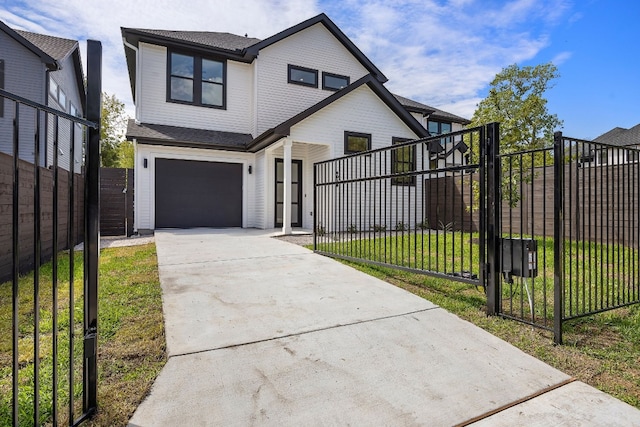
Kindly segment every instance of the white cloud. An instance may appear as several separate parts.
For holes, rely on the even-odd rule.
[[[120,28],[125,27],[218,31],[264,38],[324,11],[389,78],[387,87],[394,92],[465,117],[471,117],[479,98],[479,94],[502,67],[534,58],[549,42],[545,28],[567,12],[567,0],[518,0],[507,2],[489,2],[481,0],[345,0],[338,2],[322,0],[106,0],[98,2],[83,0],[23,0],[11,3],[0,11],[0,18],[11,26],[83,41],[90,37],[103,42],[103,90],[125,101],[129,113],[133,111]],[[561,54],[558,59],[568,59]]]
[[[572,57],[572,52],[565,51],[558,53],[551,61],[554,65],[558,66],[562,64],[568,60]]]

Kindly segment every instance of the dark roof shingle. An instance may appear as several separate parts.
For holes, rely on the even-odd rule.
[[[451,120],[452,122],[459,123],[466,125],[470,123],[469,120],[456,115],[437,108],[433,107],[427,105],[410,99],[399,95],[393,94],[394,97],[406,108],[410,111],[414,110],[417,111],[424,112],[425,114],[429,114],[436,118],[447,120]]]
[[[35,46],[56,60],[59,61],[67,57],[78,45],[78,41],[63,38],[29,32],[21,30],[15,30],[19,35],[23,37]]]
[[[260,39],[240,36],[224,32],[187,31],[158,30],[156,29],[130,29],[142,34],[147,34],[153,36],[157,36],[168,39],[177,40],[194,44],[231,51],[240,51],[261,41]]]
[[[595,142],[598,142],[611,145],[624,146],[640,145],[640,123],[629,129],[617,127],[601,135],[594,139]]]
[[[129,120],[126,135],[128,139],[138,139],[142,142],[156,144],[175,146],[181,146],[202,148],[219,149],[245,150],[248,143],[252,141],[252,136],[248,134],[188,128],[173,126],[153,124],[136,123],[135,120]]]

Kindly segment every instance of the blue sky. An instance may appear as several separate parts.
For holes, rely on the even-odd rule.
[[[477,103],[486,95],[489,83],[502,68],[514,63],[524,66],[553,61],[561,75],[547,95],[549,110],[564,121],[563,133],[571,137],[591,139],[617,126],[628,128],[640,122],[640,2],[632,0],[342,0],[104,0],[99,2],[83,0],[0,0],[0,20],[15,28],[80,40],[97,39],[103,42],[103,89],[123,100],[132,114],[133,110],[120,33],[120,26],[131,27],[230,32],[264,38],[324,11],[388,77],[387,87],[393,92],[469,118],[473,115]]]

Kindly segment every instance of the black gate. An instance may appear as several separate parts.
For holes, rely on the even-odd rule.
[[[4,105],[4,115],[12,119],[11,143],[13,148],[11,165],[6,170],[12,186],[2,186],[2,198],[7,200],[11,215],[1,216],[10,220],[0,225],[11,234],[11,280],[0,284],[0,320],[7,323],[0,325],[0,336],[7,338],[0,343],[0,386],[3,391],[0,400],[0,420],[3,425],[78,425],[93,414],[97,407],[97,298],[98,276],[99,178],[99,136],[101,84],[101,43],[89,40],[87,44],[87,119],[79,118],[0,90],[0,100]],[[37,165],[42,141],[53,143],[51,171]],[[25,144],[33,149],[33,164],[19,160]],[[69,145],[68,163],[61,161],[59,147],[65,137]],[[84,240],[84,252],[73,251],[74,243]],[[76,141],[83,141],[83,153],[76,152]],[[83,239],[78,235],[77,224],[84,224]],[[76,159],[84,157],[84,165],[76,164]],[[85,208],[77,209],[80,202]]]
[[[555,135],[554,144],[542,148],[510,153],[500,153],[499,124],[492,124],[444,135],[417,140],[317,163],[314,169],[314,251],[328,256],[407,270],[483,286],[487,295],[487,312],[553,331],[555,342],[562,343],[562,323],[576,318],[640,302],[640,182],[640,149],[612,146]]]
[[[391,146],[318,163],[314,167],[315,192],[314,197],[315,251],[333,257],[392,267],[455,280],[479,286],[484,285],[486,272],[483,267],[494,254],[486,244],[487,228],[494,226],[486,215],[488,203],[493,203],[486,193],[487,183],[486,153],[487,143],[497,136],[497,123],[439,136],[397,143]]]

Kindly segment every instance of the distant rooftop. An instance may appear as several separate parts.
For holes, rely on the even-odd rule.
[[[466,125],[470,123],[470,120],[431,106],[410,99],[396,94],[392,95],[406,108],[410,111],[422,112],[431,116],[431,117],[443,120],[449,120],[456,123],[460,123]]]
[[[593,141],[612,145],[625,146],[640,145],[640,123],[629,129],[618,127],[612,129],[594,139]]]

